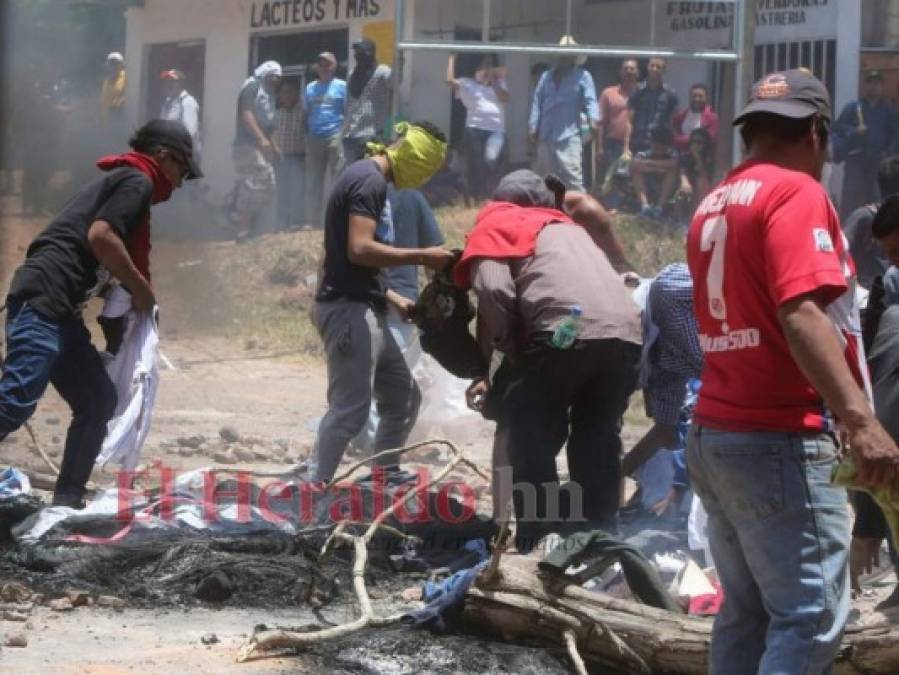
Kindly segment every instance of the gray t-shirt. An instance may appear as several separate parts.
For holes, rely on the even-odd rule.
[[[239,95],[237,109],[237,119],[235,145],[256,145],[256,140],[241,119],[243,111],[249,110],[253,112],[262,131],[270,138],[276,126],[276,103],[275,96],[269,92],[265,88],[254,76],[244,82]]]
[[[444,239],[431,209],[421,192],[413,189],[396,190],[392,184],[388,184],[388,201],[391,206],[394,235],[394,246],[401,248],[422,248],[443,245]],[[411,300],[418,300],[419,267],[414,265],[385,268],[382,272],[382,279],[386,287]]]
[[[882,274],[888,269],[889,265],[881,246],[872,236],[871,226],[879,206],[875,204],[869,204],[861,207],[852,212],[843,225],[843,231],[849,243],[850,252],[856,266],[858,281],[860,285],[867,289],[871,288],[874,278]]]

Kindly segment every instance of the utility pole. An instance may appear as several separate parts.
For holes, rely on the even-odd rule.
[[[755,30],[756,26],[756,0],[737,0],[734,7],[735,17],[734,29],[739,60],[735,65],[736,70],[734,92],[734,115],[738,114],[747,101],[754,79]],[[737,164],[742,156],[742,144],[739,134],[735,129],[733,135],[733,165]]]

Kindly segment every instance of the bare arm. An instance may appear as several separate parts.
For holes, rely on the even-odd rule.
[[[96,259],[117,279],[132,293],[132,301],[136,309],[143,310],[151,309],[155,303],[155,299],[152,288],[144,276],[138,271],[129,254],[124,243],[111,225],[107,221],[97,220],[90,226],[87,236],[89,248]]]
[[[432,269],[442,269],[454,256],[450,251],[437,247],[413,249],[398,248],[375,241],[376,222],[372,218],[358,214],[350,214],[347,250],[349,260],[354,264],[375,268],[409,265],[424,265]]]
[[[564,209],[574,221],[588,229],[599,247],[604,251],[615,270],[619,272],[636,271],[627,259],[622,246],[612,226],[611,219],[609,215],[598,201],[592,197],[583,193],[571,191],[565,193]]]
[[[455,76],[455,54],[450,54],[447,63],[446,78],[446,82],[454,91],[459,88],[459,83]]]
[[[828,406],[848,429],[851,448],[857,464],[859,482],[869,486],[886,485],[895,481],[899,456],[896,445],[876,419],[870,404],[853,377],[846,361],[834,327],[815,295],[805,295],[787,302],[778,309],[778,317],[793,356],[800,369]]]
[[[491,85],[499,101],[506,104],[510,99],[510,96],[506,88],[503,86],[502,81],[499,77],[494,75],[492,78]]]
[[[409,320],[409,311],[415,304],[415,302],[391,289],[388,288],[385,293],[387,302],[395,308],[400,314],[404,320]]]

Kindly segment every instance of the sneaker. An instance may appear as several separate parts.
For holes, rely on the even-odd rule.
[[[653,207],[648,204],[641,205],[640,214],[645,217],[652,217],[653,211]]]
[[[650,217],[657,219],[661,218],[662,214],[663,214],[663,210],[661,206],[656,205],[656,206],[650,208]]]
[[[86,507],[86,502],[80,497],[74,495],[58,494],[60,495],[54,494],[52,501],[52,506],[61,506],[81,510]]]

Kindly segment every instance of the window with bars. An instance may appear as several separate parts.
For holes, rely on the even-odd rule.
[[[756,45],[754,69],[755,81],[768,73],[802,67],[809,68],[826,86],[833,98],[835,88],[837,40],[833,39],[815,40],[777,43]]]

